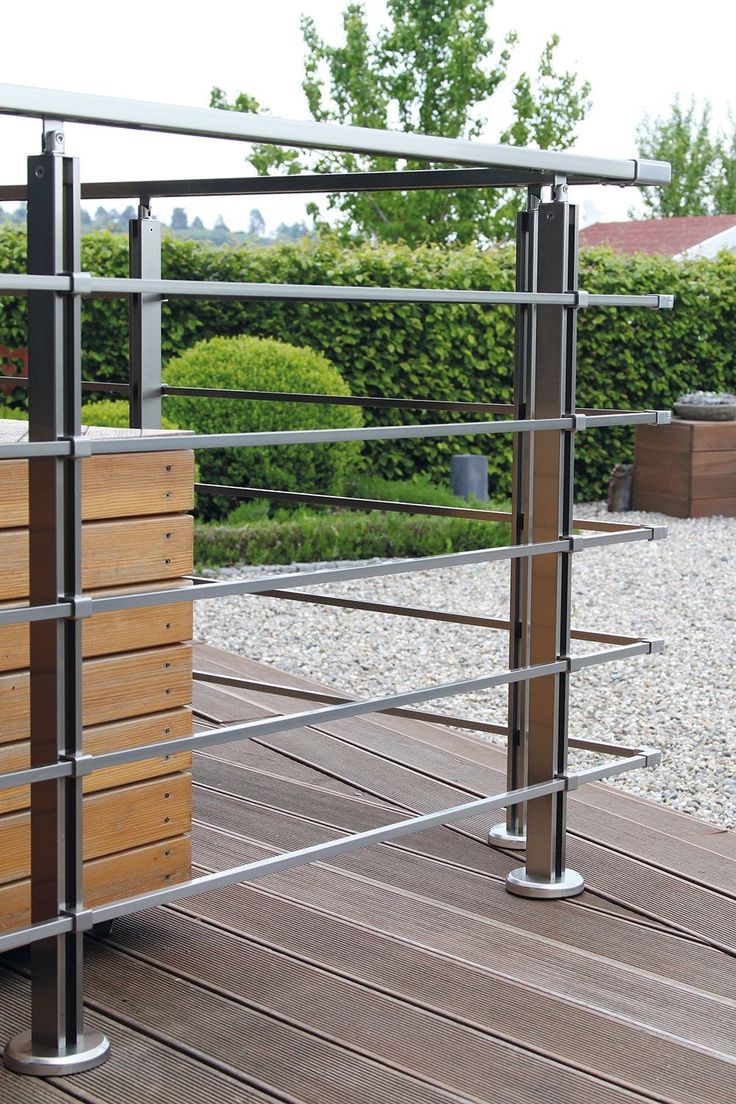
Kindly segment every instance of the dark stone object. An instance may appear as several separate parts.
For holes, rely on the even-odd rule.
[[[672,406],[677,418],[701,421],[731,421],[736,420],[736,403],[704,404],[677,402]]]
[[[634,464],[629,463],[616,465],[611,473],[608,494],[608,512],[625,512],[632,509]]]
[[[485,456],[468,454],[458,454],[451,457],[451,488],[454,496],[468,499],[472,496],[480,502],[488,502],[488,461]]]

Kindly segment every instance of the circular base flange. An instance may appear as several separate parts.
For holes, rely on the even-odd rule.
[[[525,833],[519,834],[510,832],[505,821],[496,824],[489,830],[488,837],[488,845],[500,847],[511,850],[522,850],[526,848],[527,842]]]
[[[506,887],[509,892],[516,895],[532,898],[551,899],[563,898],[577,895],[583,891],[585,884],[583,877],[572,869],[565,869],[561,877],[552,881],[538,880],[529,875],[525,867],[519,867],[511,871],[506,877]]]
[[[103,1063],[109,1056],[110,1044],[106,1036],[96,1031],[87,1032],[82,1035],[74,1049],[59,1053],[49,1048],[34,1046],[31,1031],[26,1031],[12,1038],[6,1047],[3,1058],[5,1067],[13,1072],[44,1077],[78,1073],[95,1067]]]

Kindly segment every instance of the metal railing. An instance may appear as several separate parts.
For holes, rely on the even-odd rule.
[[[83,935],[95,925],[130,913],[469,816],[506,808],[507,820],[491,829],[490,840],[507,848],[526,846],[526,864],[511,872],[506,887],[520,896],[564,897],[582,891],[584,879],[565,865],[566,794],[584,783],[659,761],[659,751],[567,738],[570,675],[587,667],[662,650],[660,642],[571,629],[570,586],[573,558],[591,548],[663,537],[663,528],[580,521],[572,514],[575,434],[614,425],[661,424],[670,418],[665,412],[581,411],[575,406],[576,312],[609,306],[656,309],[672,307],[670,295],[593,295],[577,287],[577,209],[568,202],[568,187],[577,183],[666,184],[670,167],[660,162],[610,159],[176,107],[0,85],[0,112],[42,119],[43,152],[29,158],[26,185],[0,188],[0,199],[25,199],[28,204],[28,273],[0,275],[0,295],[28,295],[29,376],[11,382],[29,387],[29,440],[0,444],[0,457],[29,460],[30,605],[0,611],[0,625],[29,623],[31,643],[31,768],[0,775],[0,790],[31,783],[31,925],[0,935],[0,950],[32,945],[32,1025],[6,1048],[5,1063],[19,1072],[47,1075],[88,1069],[105,1059],[110,1045],[101,1034],[85,1031],[83,1016]],[[285,492],[264,488],[197,485],[201,494],[306,502],[363,510],[379,509],[510,522],[512,539],[508,547],[222,582],[191,579],[186,586],[103,596],[84,595],[81,578],[81,458],[102,454],[499,434],[513,436],[513,495],[510,513]],[[82,788],[85,777],[103,768],[372,712],[399,714],[508,735],[508,779],[506,792],[87,909],[83,900]],[[484,627],[509,633],[509,668],[474,678],[358,700],[345,695],[297,691],[300,698],[318,702],[315,708],[96,755],[83,753],[81,624],[97,612],[249,594]],[[513,186],[528,188],[527,208],[518,217],[515,291],[254,284],[161,279],[160,225],[149,216],[153,196]],[[513,405],[385,396],[322,396],[164,386],[161,379],[161,302],[162,298],[473,304],[516,307],[515,391]],[[396,156],[460,167],[404,172],[247,179],[81,183],[78,162],[65,154],[62,120]],[[81,434],[80,407],[83,389],[128,393],[134,427],[158,428],[163,394],[418,409],[482,416],[484,420],[418,425],[94,440]],[[511,564],[510,616],[505,620],[342,598],[301,589],[347,580],[504,560]],[[81,297],[127,297],[130,302],[130,385],[81,383]],[[140,210],[130,229],[130,279],[111,279],[80,271],[80,199],[113,196],[138,197]],[[508,687],[508,726],[414,708],[434,700],[500,686]],[[293,696],[291,688],[195,671],[195,679]],[[572,772],[567,765],[570,746],[606,755],[599,766]],[[607,647],[573,657],[572,638]]]

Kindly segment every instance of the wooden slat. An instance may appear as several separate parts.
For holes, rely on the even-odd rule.
[[[96,614],[82,622],[83,655],[87,658],[153,647],[191,639],[193,628],[192,606],[188,603],[177,603],[170,606],[145,607]],[[0,671],[15,671],[29,666],[29,628],[27,624],[0,625]],[[122,591],[108,589],[92,592],[94,597]],[[18,603],[4,603],[6,607]],[[123,593],[131,588],[122,588]]]
[[[689,498],[678,495],[668,494],[661,491],[640,490],[635,472],[633,498],[633,509],[645,512],[662,513],[675,517],[686,517],[690,516]]]
[[[690,512],[689,516],[694,517],[719,516],[730,517],[736,516],[736,495],[732,494],[724,497],[693,498],[690,505]]]
[[[692,439],[692,427],[695,423],[679,420],[675,420],[669,424],[661,426],[649,426],[645,425],[637,426],[636,433],[636,441],[637,449],[641,444],[663,452],[668,451],[685,452],[690,451]]]
[[[191,510],[193,505],[194,455],[190,452],[102,455],[82,459],[82,510],[84,521],[176,513]],[[28,526],[28,462],[23,460],[0,460],[0,529]]]
[[[84,800],[84,859],[93,859],[177,835],[188,833],[191,829],[191,773],[179,774],[87,795]],[[30,875],[30,812],[9,813],[0,819],[0,883],[18,881]]]
[[[187,643],[143,651],[85,660],[83,664],[83,717],[86,725],[94,725],[191,704],[191,648]],[[29,739],[29,673],[25,671],[0,676],[0,717],[4,718],[0,731],[0,743],[16,742]]]
[[[701,475],[709,474],[716,475],[728,475],[736,477],[736,448],[731,450],[701,451],[692,454],[692,469],[694,474]]]
[[[85,590],[121,586],[158,579],[174,579],[191,573],[193,566],[193,518],[187,514],[107,522],[88,522],[83,527],[83,586]],[[28,530],[14,529],[0,532],[0,562],[4,565],[0,577],[0,600],[28,597]]]
[[[736,421],[717,422],[691,421],[692,443],[692,452],[707,451],[736,450]]]
[[[675,470],[660,465],[655,461],[650,465],[645,466],[639,463],[635,476],[635,483],[636,501],[640,502],[645,496],[674,495],[687,501],[690,488],[690,475],[689,466],[684,465],[681,470]]]
[[[87,907],[94,907],[105,903],[161,888],[173,883],[185,881],[190,877],[191,857],[191,841],[188,834],[84,862],[84,902]],[[30,878],[0,886],[0,928],[11,930],[30,923]]]
[[[681,475],[687,475],[691,466],[691,453],[686,449],[660,449],[654,443],[644,445],[637,439],[635,454],[635,464],[643,471],[658,470],[664,472]],[[706,457],[711,454],[698,454]]]
[[[93,755],[168,739],[173,739],[192,734],[192,713],[187,707],[128,720],[91,727],[84,730],[84,751]],[[190,769],[191,765],[191,753],[181,752],[173,755],[138,761],[121,766],[103,769],[85,777],[83,783],[84,792],[93,792]],[[0,745],[0,773],[27,768],[30,764],[30,745],[28,741],[17,743]],[[0,791],[0,814],[29,807],[29,787],[16,787],[11,789]]]

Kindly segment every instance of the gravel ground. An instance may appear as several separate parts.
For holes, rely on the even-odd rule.
[[[666,654],[602,665],[572,676],[570,735],[661,748],[664,762],[658,769],[634,771],[611,783],[720,825],[736,828],[736,518],[675,519],[654,514],[607,514],[603,503],[576,508],[578,516],[669,526],[668,539],[592,550],[574,557],[573,622],[575,627],[667,640]],[[362,696],[475,677],[506,666],[507,637],[504,632],[251,596],[196,603],[198,639]],[[324,588],[324,593],[501,618],[507,616],[508,562],[338,583]],[[497,689],[426,706],[505,725],[506,690]],[[243,567],[210,573],[222,577],[283,573],[295,569]],[[601,646],[579,642],[573,651],[599,650]]]

